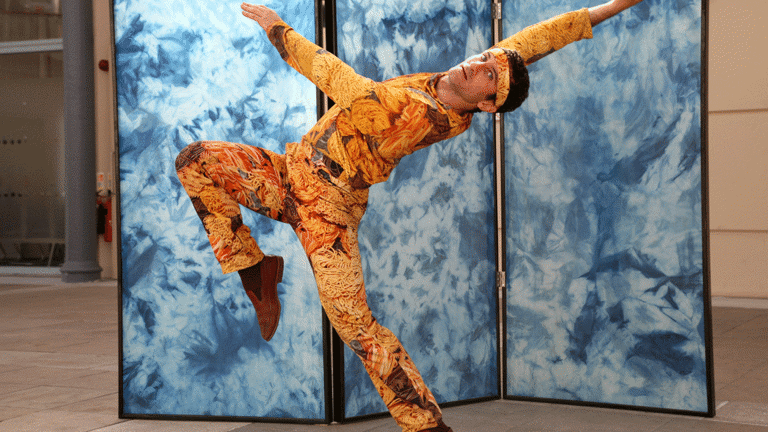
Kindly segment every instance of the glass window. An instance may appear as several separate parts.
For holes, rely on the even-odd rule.
[[[60,265],[64,256],[64,199],[63,100],[63,55],[60,42],[50,38],[61,38],[61,21],[58,2],[31,2],[16,0],[0,0],[0,101],[0,153],[0,265]],[[36,38],[48,40],[41,43],[28,40]]]
[[[52,0],[32,1],[26,0],[0,0],[0,42],[6,42],[51,39],[57,39],[62,37],[62,28],[60,0]]]

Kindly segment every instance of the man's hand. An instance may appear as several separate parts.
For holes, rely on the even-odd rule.
[[[603,4],[589,9],[591,24],[593,28],[595,26],[606,19],[610,18],[626,9],[639,3],[644,0],[613,0]]]
[[[241,6],[243,15],[255,21],[266,31],[267,31],[272,24],[281,20],[281,19],[274,10],[262,5],[254,5],[246,3],[242,3]]]

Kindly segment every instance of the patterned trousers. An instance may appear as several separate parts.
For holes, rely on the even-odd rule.
[[[378,324],[368,307],[357,238],[359,224],[367,206],[368,189],[356,190],[332,176],[322,157],[308,145],[292,143],[295,147],[288,157],[255,147],[240,144],[206,141],[191,144],[180,153],[176,161],[177,173],[203,223],[215,255],[225,273],[237,271],[260,262],[264,255],[242,221],[239,204],[268,217],[291,225],[307,254],[315,276],[322,305],[331,323],[341,338],[360,358],[391,414],[404,431],[417,431],[442,425],[442,414],[434,398],[401,343],[390,330]]]

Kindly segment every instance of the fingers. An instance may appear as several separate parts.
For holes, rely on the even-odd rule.
[[[263,16],[263,11],[260,11],[259,5],[254,5],[245,3],[241,3],[242,14],[249,18],[254,19],[259,16]]]
[[[254,13],[259,10],[265,9],[266,7],[262,5],[257,5],[245,3],[242,3],[241,6],[242,9],[251,13]]]
[[[263,17],[275,14],[273,10],[263,5],[255,5],[246,3],[242,3],[241,7],[244,13],[248,13],[255,16],[259,16]]]
[[[249,18],[257,22],[260,26],[266,30],[276,21],[280,20],[279,16],[271,9],[263,5],[256,5],[245,3],[241,4],[242,13],[245,17]]]

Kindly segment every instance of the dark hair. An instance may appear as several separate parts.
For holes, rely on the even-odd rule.
[[[510,89],[507,98],[503,104],[497,111],[498,113],[511,112],[518,108],[528,96],[529,84],[529,78],[527,68],[521,56],[518,52],[502,48],[505,52],[509,61],[510,75]]]

